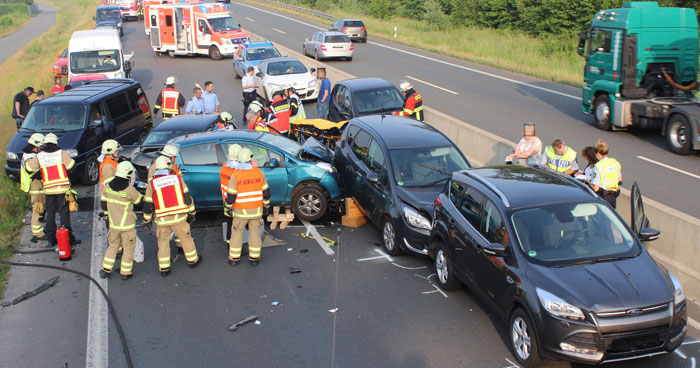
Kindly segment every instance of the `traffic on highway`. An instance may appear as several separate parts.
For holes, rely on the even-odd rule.
[[[581,53],[588,56],[583,97],[580,90],[464,62],[379,40],[359,19],[340,19],[325,25],[249,2],[147,1],[135,5],[106,0],[105,6],[120,6],[123,20],[75,35],[53,73],[70,78],[86,74],[88,79],[34,104],[18,121],[18,132],[8,147],[6,174],[26,187],[32,206],[14,263],[58,265],[90,275],[95,285],[60,273],[62,282],[16,308],[11,302],[0,310],[0,356],[7,357],[0,366],[44,366],[57,361],[72,366],[174,366],[561,367],[604,364],[611,367],[695,367],[700,355],[700,309],[686,283],[688,271],[658,261],[648,249],[669,234],[658,230],[648,209],[659,203],[697,217],[696,198],[682,195],[696,188],[700,165],[693,151],[698,135],[686,74],[697,75],[697,21],[694,46],[668,52],[695,53],[694,71],[650,58],[635,73],[602,54],[633,53],[624,32],[608,30],[609,17],[651,17],[657,8],[631,4],[604,13],[581,38]],[[436,111],[506,139],[519,138],[511,155],[480,163],[455,131],[442,131],[431,124]],[[5,299],[60,271],[14,266]],[[637,125],[662,129],[664,136],[635,130],[607,131]],[[690,29],[688,9],[676,9]],[[624,94],[615,94],[612,83],[618,79]],[[641,88],[650,86],[656,96],[642,95]],[[72,313],[53,319],[58,309]],[[71,341],[51,344],[60,335]],[[672,20],[674,10],[661,10]],[[639,50],[646,44],[641,30]],[[34,352],[35,345],[53,347]]]

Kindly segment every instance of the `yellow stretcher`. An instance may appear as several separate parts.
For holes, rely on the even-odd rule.
[[[348,121],[343,121],[336,123],[323,119],[300,119],[290,123],[290,138],[295,139],[301,144],[309,137],[313,137],[317,140],[331,149],[334,149],[337,141],[341,138],[344,128]]]

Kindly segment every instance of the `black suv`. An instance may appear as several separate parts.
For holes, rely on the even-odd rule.
[[[541,358],[566,360],[585,363],[600,363],[652,355],[676,349],[685,338],[687,317],[685,297],[681,284],[669,271],[657,265],[639,241],[657,240],[659,232],[648,227],[637,185],[633,187],[632,220],[635,230],[629,228],[614,210],[587,187],[572,178],[536,168],[504,166],[465,170],[454,173],[444,192],[435,198],[435,212],[428,253],[435,259],[437,281],[443,289],[454,289],[464,282],[508,323],[510,344],[515,358],[525,367],[537,367]]]

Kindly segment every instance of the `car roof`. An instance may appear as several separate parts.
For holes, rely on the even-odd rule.
[[[298,61],[300,62],[298,58],[294,57],[277,57],[275,58],[271,58],[263,60],[264,62],[270,64],[268,63],[283,61]]]
[[[244,43],[243,46],[248,49],[257,48],[274,48],[274,46],[272,42],[268,40],[264,41],[261,41],[257,42],[253,41],[253,43]]]
[[[320,33],[324,34],[326,36],[331,36],[335,35],[340,36],[345,36],[347,35],[343,32],[335,31],[322,31],[318,33]]]
[[[152,129],[155,131],[168,130],[174,131],[178,130],[189,131],[203,131],[206,127],[215,122],[218,118],[218,114],[208,114],[200,115],[184,114],[186,115],[181,115],[165,120]]]
[[[358,21],[362,22],[362,20],[360,19],[344,18],[343,19],[339,19],[337,20],[344,21]]]
[[[132,79],[99,79],[101,80],[90,81],[78,87],[73,88],[67,91],[49,97],[36,104],[56,104],[92,102],[110,94],[139,84],[140,83]]]
[[[525,167],[518,165],[503,165],[468,169],[452,174],[454,179],[470,184],[474,181],[478,182],[483,187],[489,188],[493,194],[499,196],[506,207],[518,208],[556,203],[578,201],[588,201],[595,198],[595,194],[583,184],[572,178],[549,170],[537,167]]]
[[[101,5],[97,7],[97,10],[120,10],[119,6],[115,5]]]
[[[393,85],[389,82],[381,78],[355,78],[351,79],[348,79],[338,82],[347,85],[349,89],[356,90],[362,90],[380,88],[392,87]]]
[[[433,127],[427,124],[417,120],[405,117],[394,116],[395,115],[374,115],[364,116],[352,119],[350,123],[358,126],[381,138],[387,149],[417,148],[434,147],[453,145],[451,141],[439,131]]]
[[[243,139],[256,140],[261,137],[264,133],[259,131],[252,130],[234,129],[236,130],[224,131],[215,131],[196,133],[176,138],[171,142],[181,145],[190,145],[228,139]]]

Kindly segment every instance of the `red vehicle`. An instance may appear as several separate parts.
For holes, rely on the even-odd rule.
[[[149,8],[151,5],[172,4],[199,4],[203,3],[203,0],[143,0],[143,9],[145,22],[144,23],[145,29],[145,33],[150,36],[150,23],[157,21],[155,17],[152,21],[151,16],[149,12]]]
[[[58,54],[57,57],[58,60],[53,64],[53,72],[55,76],[68,76],[68,48],[65,48],[62,53]]]
[[[71,87],[75,88],[82,85],[88,82],[94,80],[107,79],[107,76],[103,74],[80,74],[82,75],[78,75],[71,77],[68,83]]]
[[[119,6],[121,11],[122,19],[127,20],[125,19],[131,18],[138,19],[138,13],[139,5],[141,0],[102,0],[102,5],[115,5]]]

